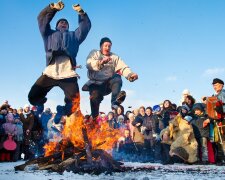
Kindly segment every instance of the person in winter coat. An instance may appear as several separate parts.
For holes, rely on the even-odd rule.
[[[2,125],[4,129],[5,133],[5,137],[6,135],[5,139],[6,139],[10,136],[12,136],[13,140],[17,135],[17,128],[15,124],[14,125],[14,120],[15,120],[13,115],[12,113],[8,113],[6,116],[6,123],[5,123]],[[5,156],[6,160],[10,161],[13,160],[13,156],[15,151],[10,151],[6,150],[5,152]]]
[[[107,121],[109,125],[110,128],[114,128],[115,119],[114,114],[112,111],[110,111],[107,116]],[[90,118],[90,117],[89,116],[89,118]]]
[[[169,121],[174,117],[170,117],[170,113],[173,111],[174,111],[172,107],[172,104],[170,100],[164,100],[162,109],[161,114],[162,118],[163,128],[165,128],[169,125]]]
[[[161,142],[160,133],[163,128],[162,121],[162,117],[160,111],[161,113],[161,107],[158,105],[154,105],[153,108],[153,117],[152,117],[155,129],[154,130],[155,134],[153,134],[154,140],[154,146],[153,144],[154,152],[154,161],[160,163],[162,159],[161,153],[162,147]]]
[[[141,132],[142,125],[145,117],[146,116],[145,111],[145,109],[142,105],[139,109],[139,112],[138,117],[137,115],[132,123],[133,127],[134,125],[133,131],[133,135],[132,135],[134,143],[135,143],[135,146],[137,150],[136,153],[139,157],[139,160],[142,161],[147,161],[145,160],[144,149],[144,136]]]
[[[6,116],[6,123],[5,123],[2,125],[4,129],[6,135],[10,135],[14,136],[17,135],[17,129],[15,123],[14,125],[14,120],[15,120],[13,115],[12,113],[8,113]]]
[[[116,108],[123,100],[119,98],[122,93],[121,89],[122,83],[121,75],[128,79],[131,82],[135,81],[138,77],[137,73],[133,73],[129,67],[124,62],[119,56],[111,52],[112,42],[108,37],[103,37],[100,42],[100,50],[92,50],[89,54],[87,58],[87,62],[86,66],[88,70],[88,75],[89,81],[83,86],[82,91],[89,91],[90,96],[91,114],[93,119],[95,120],[99,114],[99,110],[100,104],[104,97],[105,96],[111,93],[112,94],[111,99],[111,104],[112,108]]]
[[[146,116],[144,118],[143,125],[142,123],[141,131],[144,136],[144,152],[146,156],[146,161],[149,161],[154,159],[154,151],[153,147],[154,143],[154,139],[153,134],[155,134],[155,126],[153,116],[152,109],[151,107],[147,107],[145,111]]]
[[[167,164],[169,163],[173,163],[175,162],[177,158],[173,159],[172,157],[174,153],[175,150],[176,154],[176,158],[178,152],[182,152],[179,154],[183,159],[184,160],[185,158],[185,162],[190,163],[195,163],[197,160],[197,142],[195,138],[193,128],[185,118],[184,114],[179,113],[174,119],[170,121],[169,126],[161,131],[160,136],[162,139],[162,143],[164,143],[170,145],[169,154],[166,151],[167,155],[166,153],[167,160],[163,163]],[[188,153],[188,156],[185,155]],[[183,154],[184,155],[186,156],[184,158]],[[185,112],[188,113],[188,111]]]
[[[31,131],[33,127],[34,121],[34,116],[32,112],[31,114],[30,105],[26,104],[27,105],[24,105],[23,113],[20,114],[20,119],[23,124],[23,132],[24,138],[23,143],[22,147],[23,145],[23,151],[25,156],[24,159],[25,160],[31,159],[33,156],[29,150],[29,148],[31,141]]]
[[[22,148],[23,138],[24,138],[23,135],[24,137],[23,133],[24,135],[23,130],[23,124],[20,120],[19,118],[15,118],[15,123],[17,131],[17,136],[16,134],[15,139],[17,146],[13,157],[13,161],[16,161],[21,159]]]
[[[47,126],[48,122],[52,117],[52,113],[50,108],[46,108],[45,110],[41,115],[40,120],[43,131],[43,137],[45,142],[47,142],[48,138],[48,128]]]
[[[212,83],[214,91],[215,91],[213,95],[213,96],[217,97],[219,101],[221,101],[222,104],[221,105],[216,107],[215,110],[217,113],[217,114],[221,116],[221,118],[216,120],[212,119],[209,119],[204,122],[204,126],[208,126],[209,123],[210,125],[210,139],[213,133],[213,139],[215,143],[216,155],[216,160],[218,164],[223,165],[225,164],[225,96],[224,81],[218,78],[214,78]],[[206,103],[207,98],[206,97],[202,98],[206,101],[203,102]]]
[[[191,121],[192,126],[193,126],[195,137],[198,143],[198,157],[200,161],[204,164],[207,164],[208,162],[208,151],[207,142],[209,139],[209,125],[208,125],[204,127],[203,126],[204,121],[208,119],[207,115],[205,114],[204,105],[203,107],[202,103],[197,103],[195,105],[194,103],[193,109],[194,113],[195,113],[196,117],[195,119]]]
[[[64,8],[64,3],[60,1],[56,3],[52,3],[42,10],[38,16],[38,21],[39,29],[43,39],[46,53],[46,67],[42,74],[31,88],[31,89],[28,95],[29,102],[33,105],[38,106],[39,111],[44,111],[44,104],[47,100],[46,96],[49,91],[54,87],[58,86],[64,91],[65,97],[64,99],[65,103],[65,113],[67,116],[71,115],[72,103],[73,99],[79,96],[79,89],[77,81],[78,75],[75,71],[77,67],[76,58],[79,48],[80,44],[85,40],[91,27],[91,23],[87,13],[83,10],[79,4],[71,6],[73,9],[78,12],[78,16],[79,26],[75,31],[69,31],[69,24],[67,20],[63,18],[57,21],[55,30],[51,28],[50,23],[56,14]],[[61,118],[61,117],[54,121],[59,124]]]

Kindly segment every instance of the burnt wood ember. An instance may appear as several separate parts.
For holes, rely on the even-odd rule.
[[[121,163],[116,161],[105,151],[101,149],[98,149],[91,151],[92,156],[92,160],[90,164],[87,159],[87,155],[86,150],[83,150],[82,152],[74,154],[72,153],[69,154],[65,153],[65,158],[63,161],[61,157],[63,153],[57,153],[50,156],[45,157],[41,157],[28,161],[24,164],[15,167],[16,172],[17,171],[21,170],[22,172],[25,168],[25,167],[30,165],[37,164],[38,166],[38,170],[47,170],[61,174],[66,170],[67,171],[71,171],[75,173],[86,173],[95,174],[106,173],[119,172],[124,171],[124,169],[121,165],[123,164]]]
[[[92,144],[89,139],[87,133],[87,129],[83,127],[82,133],[85,145],[85,149],[81,149],[73,146],[70,142],[66,143],[60,142],[61,148],[63,144],[63,152],[57,152],[52,155],[44,157],[39,157],[35,159],[28,161],[21,165],[14,167],[16,171],[23,170],[28,166],[32,165],[37,164],[38,170],[48,170],[52,172],[57,172],[61,174],[65,171],[71,171],[75,173],[84,173],[97,174],[104,173],[121,172],[126,170],[122,167],[123,163],[118,162],[113,159],[112,156],[105,151],[101,149],[92,149]],[[106,142],[101,142],[96,146],[99,147]]]

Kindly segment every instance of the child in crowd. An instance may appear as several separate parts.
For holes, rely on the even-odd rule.
[[[209,138],[209,125],[203,127],[203,122],[208,119],[207,115],[205,113],[204,107],[202,103],[195,103],[193,107],[193,111],[196,117],[191,123],[193,127],[195,137],[198,143],[198,158],[200,162],[204,164],[208,164],[208,153],[207,142]]]
[[[12,139],[13,137],[14,139],[17,134],[17,128],[15,124],[14,123],[14,117],[12,113],[8,113],[6,116],[6,123],[5,123],[2,125],[4,129],[5,133],[5,137],[6,135],[5,139],[9,138],[11,135]],[[4,153],[2,158],[3,162],[5,158],[6,161],[12,161],[13,159],[13,155],[15,151],[13,151],[15,150],[11,151],[5,149],[5,155]]]

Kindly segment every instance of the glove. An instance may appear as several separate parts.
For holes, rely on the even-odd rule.
[[[82,15],[86,13],[84,11],[79,4],[75,4],[71,6],[73,7],[72,8],[76,11],[78,12],[78,14]]]
[[[130,75],[128,79],[131,83],[132,82],[138,79],[138,75],[134,73]]]
[[[58,11],[62,10],[64,8],[64,4],[61,0],[56,3],[51,3],[50,5],[51,9],[54,9]]]

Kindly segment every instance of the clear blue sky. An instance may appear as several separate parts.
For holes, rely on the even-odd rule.
[[[83,8],[88,14],[92,22],[92,28],[87,38],[80,47],[76,61],[84,67],[78,72],[82,78],[78,81],[80,88],[87,80],[87,71],[85,66],[87,54],[93,49],[99,48],[99,42],[102,37],[108,36],[113,41],[112,51],[120,56],[131,68],[135,72],[139,75],[139,80],[132,83],[123,78],[123,89],[127,91],[127,98],[124,103],[125,109],[130,105],[136,108],[142,105],[147,106],[152,106],[166,99],[170,99],[173,103],[179,103],[182,91],[187,88],[190,90],[192,95],[198,100],[204,95],[209,96],[213,93],[213,89],[211,85],[212,80],[215,76],[225,81],[225,0],[219,0],[113,0],[109,1],[105,0],[64,0],[65,8],[56,15],[51,24],[54,28],[56,22],[59,18],[64,17],[68,19],[70,26],[70,30],[77,28],[78,24],[77,19],[77,15],[70,6],[75,3],[80,3]],[[1,0],[0,10],[1,24],[0,30],[1,38],[0,48],[1,50],[1,76],[0,103],[7,99],[12,106],[16,108],[28,103],[27,96],[30,89],[33,84],[41,74],[45,67],[45,54],[42,39],[39,32],[37,24],[37,16],[42,9],[48,4],[55,1],[44,0],[37,0],[33,1],[29,0]],[[45,107],[52,107],[54,112],[56,104],[63,104],[64,96],[62,90],[55,88],[48,95],[48,101]],[[88,92],[81,92],[81,108],[84,113],[90,112]],[[103,100],[100,110],[105,111],[110,111],[110,95]]]

